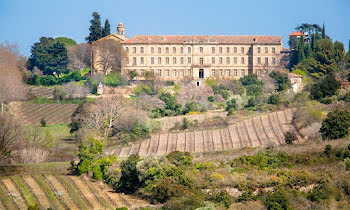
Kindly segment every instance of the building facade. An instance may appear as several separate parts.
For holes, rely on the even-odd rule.
[[[143,79],[144,72],[152,72],[158,79],[167,80],[180,80],[186,78],[197,80],[209,78],[239,78],[246,75],[254,73],[259,75],[267,71],[276,69],[280,67],[280,63],[281,51],[283,47],[280,36],[234,36],[220,35],[216,36],[198,35],[136,35],[131,38],[126,38],[124,25],[119,24],[115,35],[110,35],[110,38],[119,40],[127,55],[122,66],[122,74],[126,74],[130,71],[136,71],[139,76],[137,79]]]

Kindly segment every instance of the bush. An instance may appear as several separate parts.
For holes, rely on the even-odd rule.
[[[246,107],[250,108],[248,107],[255,107],[256,106],[256,102],[255,97],[250,97],[248,100],[248,102],[246,106]]]
[[[310,191],[307,194],[307,199],[308,199],[313,202],[328,199],[329,197],[330,191],[326,185],[325,183],[321,183],[321,184],[315,187]]]
[[[105,77],[105,83],[106,85],[114,87],[123,86],[127,85],[127,81],[122,78],[120,74],[110,74],[106,76]]]
[[[175,82],[174,84],[174,81],[166,81],[165,85],[168,86],[174,86]]]
[[[228,115],[232,115],[233,113],[237,108],[236,100],[235,99],[231,99],[233,100],[227,101],[227,102],[225,110],[226,111],[228,112]]]
[[[332,153],[332,146],[328,144],[328,145],[325,146],[324,152],[328,158],[329,157],[330,157]]]
[[[213,193],[213,195],[209,197],[209,201],[210,200],[214,202],[219,204],[223,204],[226,208],[229,208],[232,203],[232,201],[230,196],[226,190],[220,190],[220,191]]]
[[[73,71],[66,74],[60,74],[59,76],[47,75],[40,75],[31,73],[27,73],[24,78],[24,82],[31,85],[41,85],[45,86],[62,85],[63,83],[67,83],[73,81],[77,81],[86,80],[87,78],[81,75],[79,71]]]
[[[343,159],[345,160],[341,163],[343,167],[346,171],[349,171],[350,169],[350,158],[345,158],[347,159]]]
[[[215,100],[214,96],[209,96],[208,99],[209,102],[214,102]]]
[[[283,190],[279,189],[280,190],[277,190],[273,193],[269,194],[266,198],[264,202],[264,204],[267,209],[276,210],[285,210],[289,209],[289,202],[287,197],[287,193]]]
[[[269,104],[271,104],[278,105],[280,102],[280,95],[278,94],[274,94],[269,97],[269,102],[268,100]]]
[[[130,155],[127,160],[122,161],[121,166],[121,176],[117,184],[114,188],[115,190],[129,194],[136,192],[136,190],[140,187],[142,183],[140,182],[138,177],[139,173],[136,167],[138,161],[139,163],[140,159],[138,155]]]
[[[42,127],[46,127],[47,124],[45,119],[43,116],[40,121],[40,123]]]
[[[286,144],[293,144],[293,142],[297,140],[297,137],[295,132],[293,131],[288,131],[284,133],[284,136]]]
[[[342,138],[348,135],[348,131],[350,126],[350,112],[346,110],[337,110],[329,112],[327,115],[327,118],[323,120],[321,130],[320,128],[320,132],[321,134],[323,139],[337,139]]]
[[[63,100],[66,95],[66,94],[63,89],[62,87],[55,87],[53,94],[54,99],[57,100]]]
[[[186,103],[185,107],[182,112],[183,112],[184,115],[190,112],[199,112],[201,109],[200,105],[196,102],[194,101],[190,101]]]
[[[189,125],[190,127],[190,123],[189,120],[187,118],[183,118],[182,130],[184,130],[188,129]]]
[[[190,153],[186,152],[183,152],[176,151],[169,153],[166,157],[170,163],[172,163],[176,165],[177,166],[188,166],[192,165],[192,162],[193,158]]]
[[[276,90],[278,91],[282,91],[287,90],[291,87],[291,83],[288,77],[288,75],[287,73],[283,73],[278,71],[274,71],[270,73],[269,76],[274,79],[277,86]]]
[[[332,73],[328,73],[327,76],[312,85],[310,93],[313,99],[318,100],[319,100],[325,97],[329,97],[333,96],[340,87],[341,86],[340,82],[336,80],[335,75]]]

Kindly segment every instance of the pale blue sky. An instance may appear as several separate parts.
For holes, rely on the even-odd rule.
[[[117,23],[124,22],[127,36],[146,34],[183,35],[183,34],[214,35],[281,35],[284,45],[287,46],[288,34],[294,32],[294,28],[301,23],[316,23],[321,25],[325,22],[327,34],[333,39],[343,42],[347,50],[350,37],[350,0],[253,0],[195,0],[176,0],[172,1],[160,0],[83,0],[0,0],[0,41],[7,40],[18,44],[22,53],[26,56],[30,56],[30,48],[34,42],[38,41],[41,36],[55,37],[62,36],[70,37],[78,42],[85,42],[85,38],[88,34],[89,22],[93,11],[100,12],[103,24],[106,17],[111,22],[111,32],[115,34]]]

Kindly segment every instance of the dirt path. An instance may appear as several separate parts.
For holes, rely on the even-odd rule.
[[[75,204],[73,200],[66,190],[62,185],[54,176],[50,175],[49,175],[45,177],[47,178],[47,179],[51,184],[54,188],[55,192],[56,193],[60,196],[63,201],[68,207],[69,208],[73,210],[78,209],[80,208]]]
[[[42,189],[41,187],[32,177],[28,176],[24,176],[23,179],[31,189],[34,194],[36,197],[40,205],[41,206],[46,209],[52,207],[50,202],[45,193]]]
[[[12,181],[11,179],[6,178],[1,180],[2,182],[5,186],[8,192],[10,197],[14,200],[16,204],[19,209],[27,209],[27,205],[23,198],[22,198],[20,193],[17,189],[15,185]]]

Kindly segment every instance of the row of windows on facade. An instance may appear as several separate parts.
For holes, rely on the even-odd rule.
[[[171,58],[167,57],[165,59],[165,64],[170,64],[170,59]],[[212,57],[211,62],[211,64],[216,64],[216,57]],[[223,64],[223,59],[224,58],[220,57],[218,59],[218,64]],[[232,58],[228,57],[226,59],[226,64],[231,64],[231,59]],[[267,65],[269,64],[269,58],[265,56],[265,60],[264,64]],[[238,61],[237,57],[234,57],[233,60],[233,64],[237,64],[239,62]],[[173,57],[172,62],[172,64],[177,64],[177,58],[175,57]],[[262,64],[261,57],[257,57],[257,64]],[[135,57],[133,57],[133,65],[137,65],[137,58]],[[160,57],[158,57],[157,64],[162,64],[162,58]],[[185,60],[184,57],[181,57],[180,60],[180,64],[184,64]],[[241,60],[240,64],[245,64],[245,58],[241,56]],[[155,58],[153,57],[151,57],[151,65],[155,64]],[[187,64],[191,64],[192,61],[190,56],[187,59]],[[204,58],[200,58],[199,62],[200,64],[204,64]],[[144,57],[141,57],[140,60],[140,64],[144,64]],[[276,64],[276,60],[275,57],[272,57],[272,64]],[[251,64],[252,64],[252,58],[248,58],[248,63]],[[129,60],[127,57],[126,62],[128,64],[129,64]]]
[[[218,50],[219,54],[223,53],[223,47],[219,47]],[[212,53],[216,53],[216,48],[212,46],[211,51]],[[184,47],[180,47],[180,53],[183,54],[184,54]],[[204,51],[203,47],[199,47],[199,52],[201,53],[205,52]],[[169,47],[166,47],[165,49],[165,53],[170,53]],[[173,51],[172,51],[175,55],[177,52],[177,48],[175,47],[173,47]],[[162,48],[160,47],[158,47],[158,53],[161,54],[162,52]],[[137,53],[137,47],[133,47],[133,53]],[[140,53],[144,53],[144,47],[140,47]],[[230,47],[226,47],[226,53],[230,53]],[[233,53],[237,53],[237,47],[233,47]],[[268,47],[265,47],[264,50],[265,53],[268,53],[269,51]],[[155,53],[155,48],[153,47],[151,47],[151,53]],[[241,53],[245,53],[245,48],[243,47],[241,47]],[[261,47],[258,47],[257,49],[257,53],[261,53]],[[125,47],[126,53],[129,53],[129,47]],[[187,53],[191,53],[191,47],[188,47]],[[272,53],[274,53],[276,52],[275,47],[272,47]],[[251,48],[249,48],[248,52],[251,53]]]
[[[192,75],[192,71],[193,70],[189,69],[187,71],[184,69],[176,69],[170,70],[168,69],[164,70],[164,74],[163,71],[160,69],[152,69],[151,72],[154,73],[155,76],[181,77],[182,76],[194,76]],[[236,76],[234,77],[242,76],[242,77],[246,75],[248,72],[247,70],[243,69],[211,69],[210,72],[210,76],[214,77],[217,76],[222,76],[220,77],[227,76]],[[141,69],[139,73],[141,76],[144,71]],[[259,73],[261,73],[260,70]],[[138,70],[133,70],[136,71]]]

